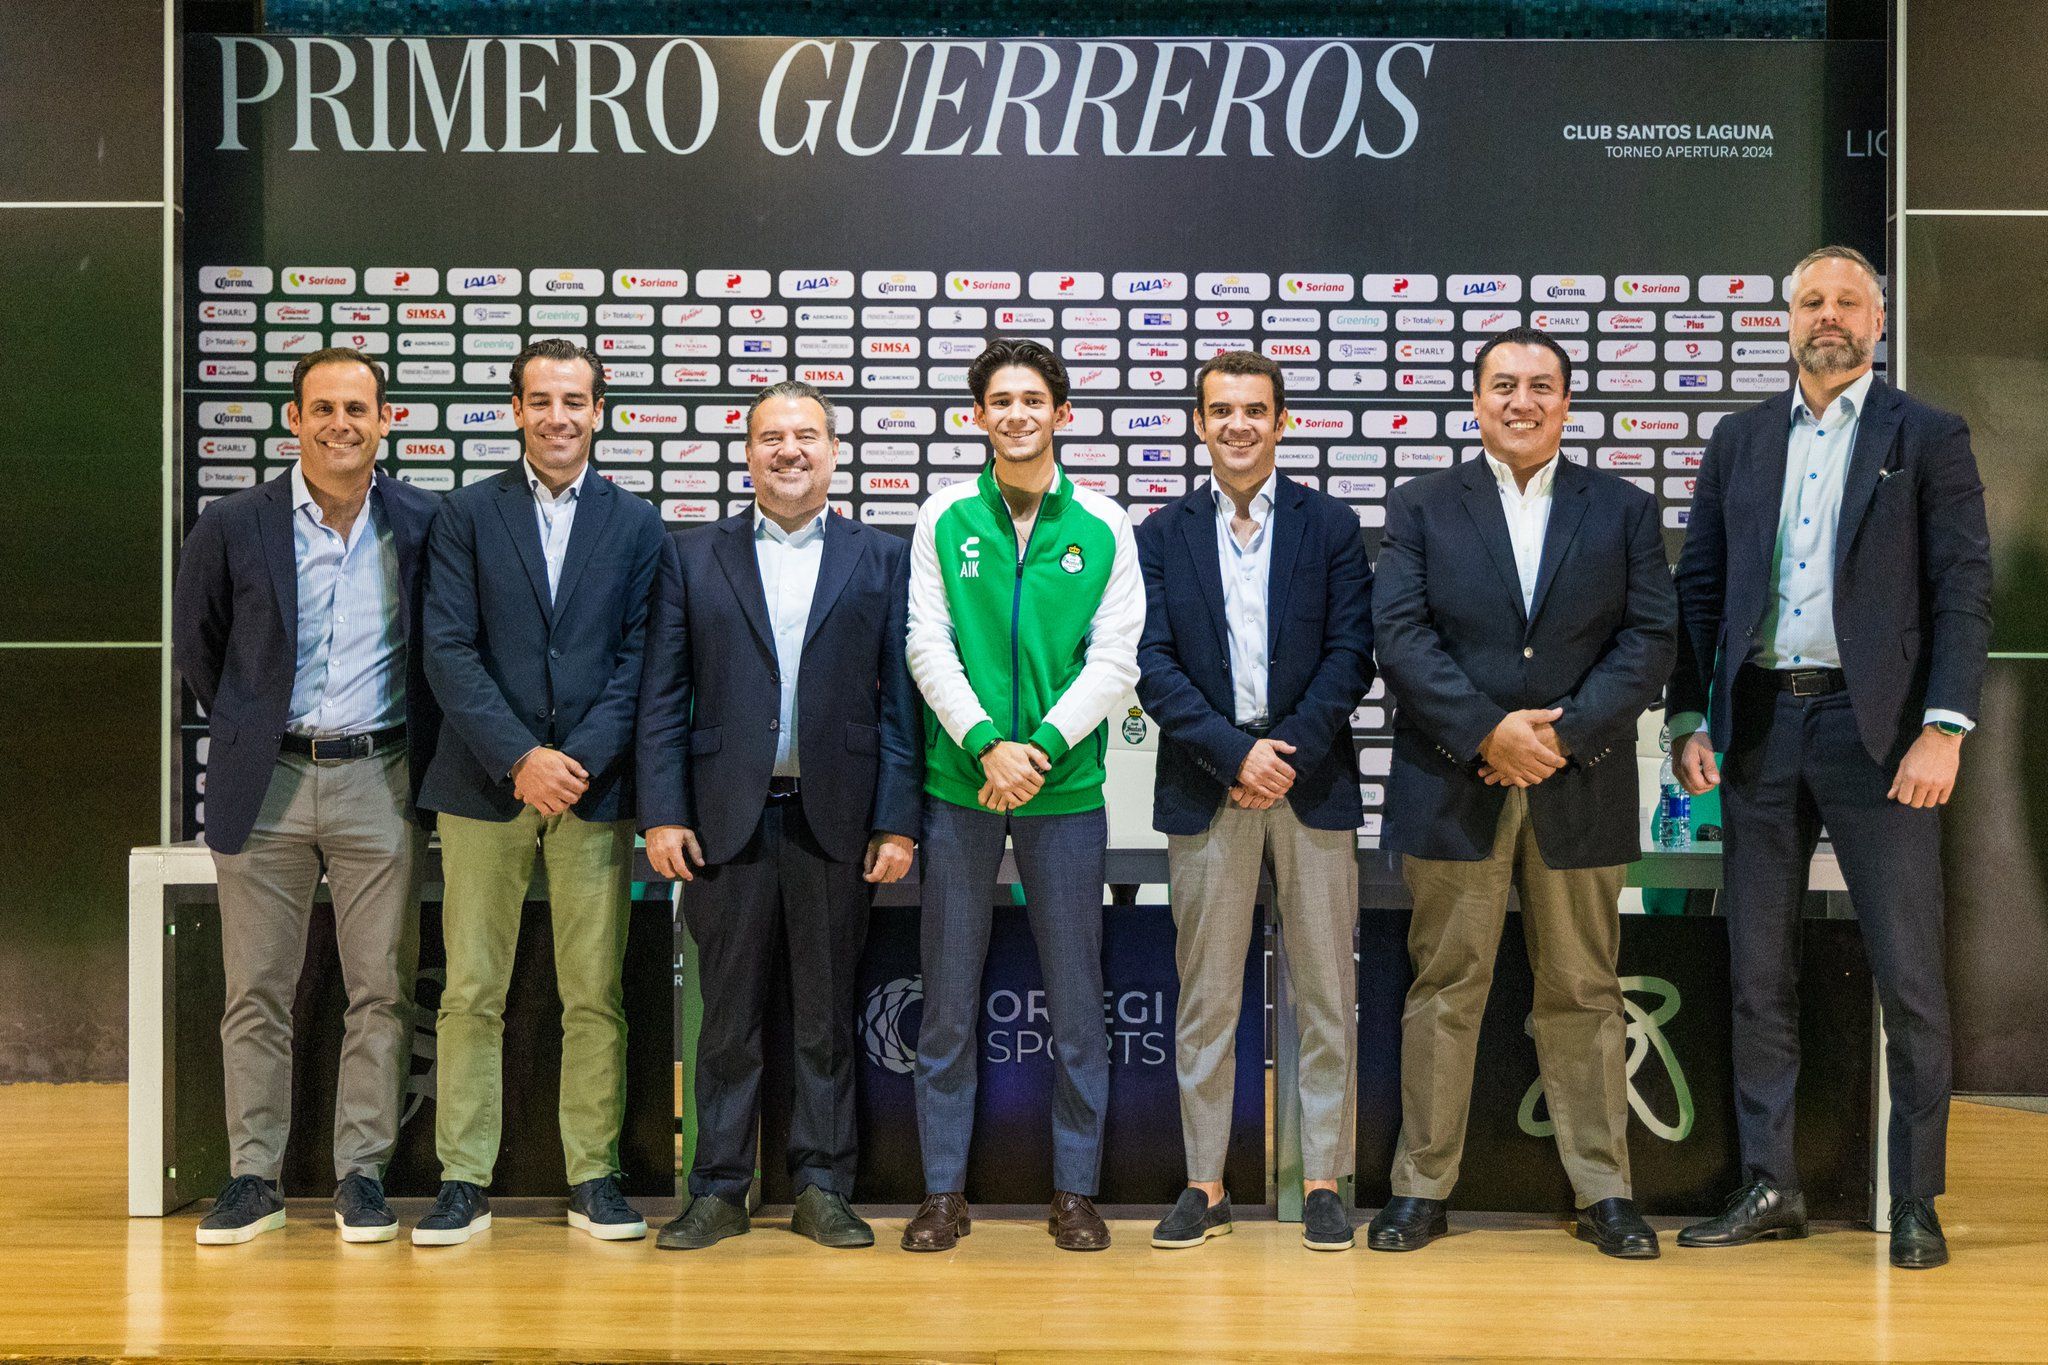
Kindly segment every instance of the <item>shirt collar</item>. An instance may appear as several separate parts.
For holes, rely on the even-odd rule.
[[[1530,480],[1526,488],[1518,485],[1514,470],[1482,449],[1482,454],[1497,482],[1503,490],[1524,498],[1549,495],[1552,490],[1560,456],[1555,454]]]
[[[1830,413],[1846,405],[1848,417],[1853,420],[1859,417],[1874,379],[1874,370],[1868,370],[1835,398],[1829,409]],[[1808,407],[1803,390],[1799,388],[1795,377],[1794,396],[1789,421],[1796,427],[1802,416],[1818,425],[1825,419],[1826,414],[1813,414]]]
[[[756,539],[766,538],[795,547],[804,546],[823,534],[825,517],[829,514],[829,507],[821,508],[817,514],[793,532],[785,532],[781,526],[765,515],[757,500],[754,510],[754,530]]]
[[[546,486],[540,479],[530,461],[522,460],[523,473],[530,490],[537,501],[553,506],[560,506],[578,499],[581,488],[591,473],[590,461],[586,461],[582,473],[557,494],[550,494]]]
[[[1268,477],[1251,500],[1250,506],[1255,518],[1261,511],[1270,511],[1276,500],[1278,473],[1277,467]],[[1233,502],[1212,473],[1209,484],[1215,506],[1220,514],[1226,514],[1235,507]]]
[[[302,465],[295,462],[291,467],[290,474],[293,509],[295,513],[309,509],[313,510],[316,520],[320,517],[319,509],[304,474]],[[374,514],[377,505],[376,488],[373,475],[373,482],[365,501],[365,514]]]

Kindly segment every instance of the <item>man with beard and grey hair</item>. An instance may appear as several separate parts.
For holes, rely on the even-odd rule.
[[[1904,1269],[1940,1266],[1949,1258],[1932,1202],[1943,1190],[1952,1047],[1945,984],[1939,811],[1956,785],[1960,748],[1977,715],[1990,635],[1988,534],[1983,489],[1964,422],[1875,379],[1871,365],[1885,315],[1875,269],[1853,248],[1815,250],[1793,269],[1788,294],[1796,386],[1716,426],[1702,462],[1677,579],[1681,631],[1667,702],[1678,778],[1695,795],[1721,784],[1726,835],[1723,902],[1731,944],[1735,1089],[1745,1182],[1721,1216],[1682,1230],[1680,1246],[1727,1246],[1808,1233],[1794,1150],[1794,1097],[1799,1058],[1799,906],[1821,827],[1829,833],[1863,932],[1883,1011],[1893,1106],[1889,1135],[1891,1263]]]

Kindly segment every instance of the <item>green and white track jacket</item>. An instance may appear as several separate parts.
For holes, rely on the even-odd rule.
[[[907,639],[909,668],[926,701],[926,792],[954,804],[974,809],[985,778],[974,755],[992,739],[1036,743],[1054,762],[1041,790],[1015,812],[1022,815],[1066,814],[1102,807],[1108,715],[1138,678],[1136,655],[1145,616],[1144,588],[1129,520],[1122,507],[1057,472],[1020,556],[1012,517],[991,471],[986,467],[977,479],[943,488],[920,508],[912,546]]]

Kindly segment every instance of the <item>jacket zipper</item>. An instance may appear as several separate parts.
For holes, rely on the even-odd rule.
[[[1025,537],[1016,560],[1013,594],[1011,632],[1012,723],[1010,733],[1011,741],[1020,741],[1021,713],[1020,631],[1022,588],[1028,549],[1043,511],[1042,501],[1038,516],[1034,516],[1033,528]],[[1012,519],[1013,543],[1015,539],[1014,523]]]

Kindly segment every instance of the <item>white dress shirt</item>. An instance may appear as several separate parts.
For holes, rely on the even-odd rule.
[[[293,503],[292,519],[298,606],[294,680],[286,726],[292,733],[328,737],[374,731],[401,724],[405,718],[407,642],[398,602],[399,571],[395,543],[372,494],[344,537],[325,524],[300,467],[294,464],[290,474]]]
[[[787,532],[762,512],[757,502],[755,513],[754,548],[775,646],[780,692],[780,704],[774,777],[800,777],[797,723],[797,688],[803,645],[822,560],[827,509],[822,510],[794,532]]]
[[[1510,537],[1526,619],[1533,608],[1533,599],[1540,569],[1545,535],[1552,506],[1557,459],[1556,455],[1530,477],[1525,487],[1519,484],[1514,470],[1488,453],[1482,453],[1497,482]]]
[[[583,472],[556,494],[551,494],[529,462],[524,469],[535,502],[536,520],[545,561],[551,605],[554,599],[572,532],[580,490],[585,480],[593,475],[587,461]]]
[[[1229,661],[1234,693],[1234,719],[1238,725],[1265,724],[1269,719],[1268,662],[1271,525],[1278,475],[1275,471],[1250,501],[1249,513],[1256,527],[1248,541],[1240,545],[1231,528],[1236,504],[1212,476],[1210,486],[1216,509],[1216,534],[1224,594]]]

